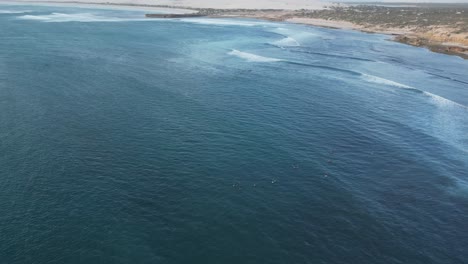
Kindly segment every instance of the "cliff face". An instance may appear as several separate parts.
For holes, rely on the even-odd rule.
[[[451,27],[445,26],[434,26],[430,27],[420,30],[415,29],[415,34],[428,39],[432,40],[436,42],[445,43],[454,43],[462,45],[468,47],[468,32],[464,31],[456,26]]]

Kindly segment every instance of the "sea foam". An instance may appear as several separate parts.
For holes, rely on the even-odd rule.
[[[300,46],[300,43],[295,39],[291,37],[286,37],[282,39],[274,42],[272,44],[282,47],[291,46],[289,47]]]
[[[468,106],[466,106],[448,99],[443,97],[429,92],[423,91],[422,93],[430,98],[433,102],[435,104],[439,106],[448,107],[460,107],[466,110],[468,110]]]
[[[364,80],[373,83],[382,84],[392,86],[409,89],[413,89],[415,88],[404,84],[403,84],[390,80],[372,75],[364,74],[361,75]]]
[[[307,46],[308,42],[316,40],[323,37],[323,35],[317,32],[313,32],[306,30],[299,29],[290,27],[284,28],[286,27],[275,27],[268,30],[271,32],[282,36],[283,38],[279,40],[269,43],[279,47],[296,47],[304,45]]]
[[[251,21],[237,20],[210,18],[187,18],[183,19],[179,19],[179,21],[190,23],[201,24],[213,25],[228,26],[247,26],[249,27],[263,25],[267,25],[270,23],[263,22]]]
[[[58,13],[53,13],[48,15],[25,15],[17,17],[19,19],[28,20],[32,20],[44,22],[110,22],[133,21],[145,21],[143,20],[149,21],[149,19],[139,18],[133,18],[113,17],[103,16],[90,13],[76,13],[72,14]]]
[[[107,16],[99,14],[87,13],[75,13],[71,14],[63,13],[53,13],[46,15],[25,15],[17,17],[18,19],[29,20],[34,20],[44,22],[117,22],[140,21],[157,21],[161,22],[163,21],[172,22],[176,21],[199,24],[215,25],[226,26],[253,26],[262,25],[267,23],[251,21],[234,20],[224,19],[202,19],[198,18],[178,19],[149,19],[142,17],[123,17]]]
[[[0,10],[0,14],[20,14],[32,12],[33,11],[27,10]]]
[[[237,50],[233,50],[227,54],[232,55],[246,60],[250,62],[275,62],[282,61],[281,59],[266,57],[250,53],[244,52]]]
[[[425,91],[403,84],[376,76],[365,74],[361,75],[363,79],[369,82],[402,88],[412,90],[416,92],[420,93],[430,98],[433,103],[438,106],[445,107],[460,107],[463,109],[468,110],[468,106],[458,103],[444,97]]]

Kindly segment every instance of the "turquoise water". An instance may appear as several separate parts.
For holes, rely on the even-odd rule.
[[[468,62],[457,57],[439,54],[389,41],[387,36],[252,20],[218,19],[144,20],[141,12],[133,11],[2,5],[0,10],[0,263],[373,263],[464,263],[468,257]]]

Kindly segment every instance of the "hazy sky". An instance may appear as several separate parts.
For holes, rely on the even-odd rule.
[[[417,3],[429,3],[427,2],[436,3],[468,3],[468,0],[329,0],[328,2],[398,2]],[[327,0],[323,0],[321,1],[326,1],[327,2]]]

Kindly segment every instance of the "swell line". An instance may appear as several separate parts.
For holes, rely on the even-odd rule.
[[[344,59],[349,59],[361,61],[371,62],[375,62],[374,60],[363,58],[351,56],[342,55],[332,54],[317,52],[307,51],[303,50],[299,50],[295,49],[297,50],[291,50],[291,52],[297,53],[301,53],[317,55],[321,56],[337,58]]]

